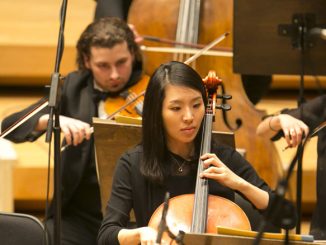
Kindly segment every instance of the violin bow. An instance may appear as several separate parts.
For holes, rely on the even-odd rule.
[[[200,49],[204,48],[207,45],[194,43],[182,42],[178,42],[170,39],[164,38],[154,37],[156,36],[143,35],[144,40],[150,41],[153,42],[164,43],[174,45],[185,46],[193,48]],[[219,47],[217,48],[211,48],[211,50],[222,51],[231,51],[231,49],[226,47]]]
[[[33,116],[44,108],[48,105],[48,100],[46,100],[46,101],[32,109],[32,110],[23,116],[9,127],[0,134],[0,139],[3,138],[9,134],[14,130],[20,126],[28,120]]]
[[[226,32],[217,38],[200,50],[195,54],[189,58],[185,61],[183,62],[188,65],[194,61],[205,52],[212,48],[212,47],[216,45],[226,38],[229,34],[229,32]]]
[[[140,48],[143,51],[154,52],[171,53],[194,54],[198,52],[200,52],[201,53],[197,56],[204,55],[215,56],[228,57],[232,57],[233,55],[232,50],[233,49],[224,47],[218,48],[213,48],[213,45],[214,46],[224,39],[230,33],[226,32],[228,33],[223,34],[211,43],[207,45],[200,44],[196,44],[180,42],[176,42],[169,39],[165,39],[156,37],[148,36],[144,36],[142,37],[146,40],[170,44],[187,46],[192,48],[165,47],[148,47],[144,45],[141,45]],[[211,46],[208,48],[206,47]],[[194,58],[195,59],[198,57]]]

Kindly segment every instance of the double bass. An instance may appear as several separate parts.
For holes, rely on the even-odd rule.
[[[146,35],[166,38],[175,40],[178,42],[188,42],[206,44],[213,40],[222,33],[232,31],[233,5],[233,1],[225,0],[196,0],[192,1],[182,0],[177,1],[173,0],[157,0],[154,5],[152,1],[144,0],[133,0],[129,10],[128,22],[134,24],[138,32],[142,35]],[[208,68],[216,70],[216,71],[224,82],[226,92],[232,95],[234,99],[230,103],[232,110],[227,113],[228,125],[223,121],[222,117],[218,116],[212,128],[218,131],[234,131],[237,148],[241,148],[245,150],[245,157],[254,167],[259,174],[271,187],[275,187],[281,168],[280,160],[274,145],[268,138],[263,138],[256,136],[256,129],[265,112],[257,110],[247,97],[243,88],[241,79],[239,75],[233,73],[232,68],[232,57],[220,56],[222,57],[202,56],[196,60],[195,69],[203,78],[206,74]],[[186,58],[182,56],[175,56],[157,53],[150,53],[144,52],[144,65],[146,74],[152,74],[153,70],[161,64],[170,60],[177,60],[182,61]],[[232,51],[232,38],[228,38],[219,44],[218,47],[227,48]],[[144,42],[144,44],[149,46],[154,44],[151,42]]]

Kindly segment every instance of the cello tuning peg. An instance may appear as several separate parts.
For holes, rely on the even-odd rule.
[[[215,109],[216,107],[216,109],[220,109],[224,111],[227,111],[231,109],[231,105],[227,104],[222,104],[220,105],[216,105]]]

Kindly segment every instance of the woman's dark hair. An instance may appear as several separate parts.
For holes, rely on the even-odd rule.
[[[134,35],[132,31],[129,27],[126,22],[118,18],[112,17],[105,17],[91,23],[86,28],[81,35],[77,43],[77,55],[76,62],[79,70],[84,70],[86,69],[84,61],[84,57],[90,58],[90,53],[91,47],[111,48],[118,44],[126,41],[128,49],[131,53],[135,55],[135,62],[141,62],[142,58],[140,50],[137,44],[134,40]]]
[[[155,71],[150,80],[145,94],[142,119],[142,124],[143,128],[142,133],[143,153],[143,157],[141,165],[141,173],[150,180],[157,183],[162,183],[166,172],[166,168],[164,165],[168,152],[163,124],[162,111],[162,106],[165,95],[165,88],[167,84],[169,84],[188,87],[198,91],[202,94],[203,100],[206,107],[207,101],[206,91],[201,78],[197,72],[189,66],[180,62],[173,61],[162,65]],[[202,129],[201,128],[195,139],[195,148],[196,154],[199,154],[200,148],[201,133]]]

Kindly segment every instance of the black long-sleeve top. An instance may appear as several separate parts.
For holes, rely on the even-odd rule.
[[[127,227],[129,220],[129,213],[133,208],[137,227],[147,226],[150,218],[155,210],[164,200],[164,196],[167,191],[170,192],[170,197],[185,194],[194,193],[196,180],[197,166],[197,162],[193,161],[193,167],[187,176],[170,175],[166,178],[163,185],[154,184],[148,181],[140,172],[140,163],[142,155],[142,148],[140,145],[124,153],[118,161],[113,180],[111,196],[108,203],[105,216],[100,229],[98,239],[99,244],[119,244],[117,237],[120,230]],[[254,185],[268,192],[270,197],[269,207],[275,195],[268,186],[257,174],[253,167],[232,148],[223,146],[211,150],[221,159],[221,161],[225,164],[235,173]],[[209,180],[209,193],[221,196],[233,201],[234,199],[234,191],[214,181]]]

